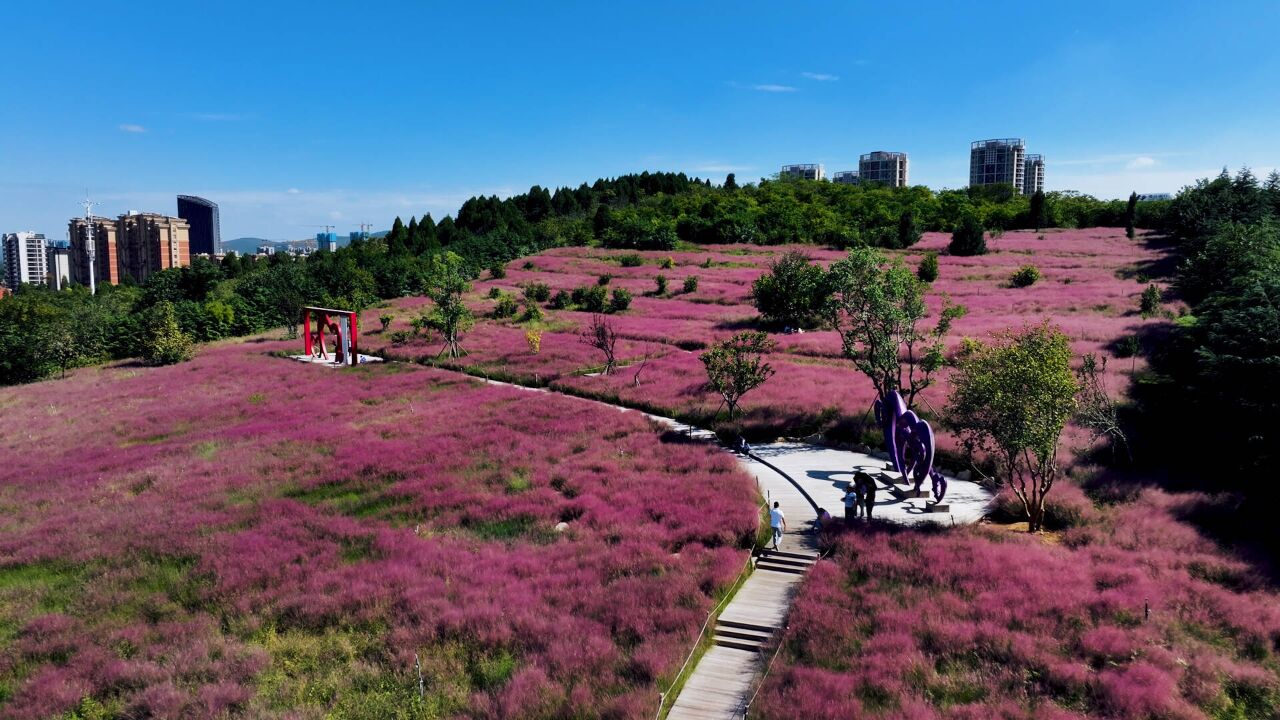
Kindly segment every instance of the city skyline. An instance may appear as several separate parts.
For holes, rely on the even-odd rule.
[[[997,3],[982,11],[934,3],[916,13],[821,3],[799,8],[655,5],[600,10],[583,7],[427,10],[407,3],[374,8],[318,7],[311,11],[236,3],[175,35],[126,46],[89,64],[87,53],[16,56],[0,89],[34,111],[0,116],[0,136],[22,139],[0,155],[0,229],[39,231],[58,240],[87,191],[108,216],[136,210],[173,214],[176,194],[199,195],[221,206],[223,237],[306,238],[327,222],[345,233],[366,222],[384,230],[395,216],[449,215],[470,195],[520,193],[533,184],[553,187],[646,170],[681,171],[720,183],[729,172],[750,183],[792,162],[821,163],[831,172],[854,168],[866,148],[889,148],[911,155],[911,182],[939,189],[967,185],[969,142],[980,137],[1023,137],[1048,159],[1046,190],[1076,190],[1104,197],[1176,191],[1197,178],[1248,164],[1261,176],[1279,164],[1280,144],[1266,121],[1280,106],[1270,86],[1280,71],[1280,54],[1269,43],[1280,9],[1260,2],[1204,9],[1143,2],[1116,8],[1098,3],[1046,8]],[[143,20],[162,6],[145,3],[116,8],[74,4],[81,22],[68,28],[65,4],[17,7],[10,12],[10,33],[32,42],[89,44],[104,29]],[[991,20],[1036,30],[1037,49],[994,64],[960,28]],[[124,102],[121,88],[155,89],[166,103]],[[893,26],[895,33],[864,33],[854,52],[846,44],[851,31]],[[200,9],[163,6],[178,21]],[[864,111],[871,97],[890,103],[880,112]],[[213,53],[190,54],[189,46],[217,48]],[[796,51],[795,36],[812,39]]]

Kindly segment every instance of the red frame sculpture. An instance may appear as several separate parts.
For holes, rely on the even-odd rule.
[[[303,307],[302,312],[304,351],[308,358],[327,358],[324,335],[326,330],[331,332],[336,341],[334,362],[340,364],[353,365],[358,363],[358,317],[357,312],[316,307]],[[349,328],[349,346],[344,348],[343,320]],[[317,329],[313,335],[312,329],[312,319],[314,315],[317,321]]]

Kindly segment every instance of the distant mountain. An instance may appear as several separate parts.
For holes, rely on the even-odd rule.
[[[258,248],[265,244],[269,244],[280,250],[300,245],[314,247],[315,243],[314,237],[300,240],[271,240],[254,237],[242,237],[237,239],[222,241],[222,248],[224,252],[234,252],[243,255],[256,253]],[[338,234],[337,239],[337,245],[342,248],[348,244],[350,238],[345,234]],[[385,236],[388,231],[371,232],[371,238],[377,238]]]

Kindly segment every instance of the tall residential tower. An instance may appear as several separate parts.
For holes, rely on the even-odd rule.
[[[16,232],[3,235],[3,249],[6,272],[6,283],[10,289],[15,290],[22,284],[43,284],[47,282],[47,262],[46,239],[43,234],[31,232]]]
[[[190,255],[204,254],[212,256],[221,255],[221,248],[219,218],[219,209],[216,203],[200,197],[185,195],[178,195],[177,200],[178,217],[186,220],[189,227]]]
[[[859,161],[859,182],[864,183],[875,182],[891,187],[906,187],[909,183],[909,163],[907,154],[902,152],[874,151],[860,156]]]

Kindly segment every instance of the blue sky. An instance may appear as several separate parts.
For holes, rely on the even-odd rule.
[[[384,229],[395,215],[450,214],[470,194],[506,194],[643,170],[679,170],[721,181],[727,171],[752,181],[790,162],[822,162],[829,172],[855,167],[858,154],[880,148],[910,153],[912,182],[939,188],[965,185],[970,140],[1017,135],[1046,157],[1048,186],[1110,197],[1175,190],[1199,176],[1247,164],[1261,175],[1280,164],[1280,2],[1003,3],[969,7],[957,2],[569,3],[257,2],[10,3],[0,13],[0,34],[8,47],[0,72],[0,230],[33,229],[60,238],[87,189],[106,215],[134,209],[175,213],[175,194],[199,194],[221,203],[223,239],[252,235],[276,239],[306,237],[331,222],[343,233],[366,221]]]

